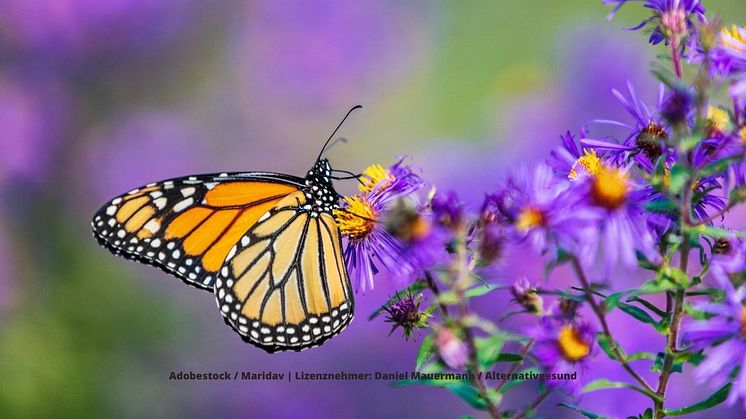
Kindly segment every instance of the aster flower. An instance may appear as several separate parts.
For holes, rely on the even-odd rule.
[[[514,301],[520,305],[530,313],[539,314],[543,313],[543,299],[539,294],[538,289],[525,278],[521,278],[513,284],[510,290],[514,298]]]
[[[577,372],[577,380],[549,380],[546,384],[551,387],[559,388],[576,397],[582,387],[583,376],[588,367],[589,362],[595,354],[595,332],[590,325],[584,322],[559,322],[544,316],[539,326],[528,331],[535,341],[532,352],[545,372],[551,374],[571,374]]]
[[[732,75],[746,72],[746,27],[739,27],[734,24],[731,28],[723,27],[719,35],[716,47],[711,51],[710,55],[714,69],[720,74],[725,75]]]
[[[391,235],[384,226],[383,219],[388,216],[395,203],[414,192],[422,185],[422,180],[401,160],[386,170],[381,165],[374,165],[367,168],[361,178],[360,195],[343,198],[342,207],[334,212],[341,233],[348,239],[344,253],[346,263],[350,271],[357,290],[373,289],[373,275],[379,272],[379,264],[401,277],[409,277],[413,270],[412,265],[400,259],[403,249],[402,243]]]
[[[592,162],[596,160],[589,160],[589,157],[597,157],[596,151],[577,142],[576,138],[569,130],[561,136],[562,146],[551,151],[546,163],[560,178],[574,180],[587,174],[594,169],[586,165],[587,162]],[[580,138],[584,138],[588,136],[587,128],[583,127],[580,133]]]
[[[681,38],[693,30],[692,16],[702,21],[705,21],[705,9],[701,4],[700,0],[603,0],[603,4],[615,6],[606,18],[611,20],[623,5],[632,2],[644,2],[644,7],[650,9],[654,12],[653,16],[643,21],[635,27],[630,28],[630,30],[638,30],[650,24],[656,25],[648,41],[652,44],[657,44],[665,40],[669,40],[673,38]]]
[[[543,252],[556,245],[567,248],[573,248],[576,239],[588,225],[593,217],[593,213],[575,205],[577,198],[567,191],[569,182],[555,178],[547,165],[539,165],[531,174],[525,170],[520,170],[508,178],[501,192],[500,210],[513,226],[514,235],[520,240],[527,240],[535,250]]]
[[[733,370],[740,365],[740,370],[733,382],[727,401],[728,405],[732,405],[739,399],[743,398],[743,405],[746,409],[746,349],[746,287],[742,286],[736,289],[731,284],[725,273],[717,268],[712,271],[725,291],[725,297],[722,303],[709,303],[701,304],[698,308],[713,315],[711,318],[682,325],[683,341],[691,345],[692,349],[705,349],[706,358],[695,370],[695,379],[701,384],[707,383],[717,388],[732,380],[730,377]]]
[[[399,254],[401,264],[409,269],[395,269],[400,280],[407,281],[420,276],[428,269],[440,262],[446,263],[449,257],[445,249],[452,233],[433,220],[433,214],[423,207],[408,199],[399,199],[392,206],[383,221],[386,231],[393,236],[401,246]]]
[[[710,265],[713,269],[721,271],[726,274],[746,271],[746,243],[743,238],[732,233],[725,237],[716,237],[712,245]]]
[[[659,111],[663,106],[665,101],[665,90],[662,84],[659,89],[657,106],[651,110],[643,101],[639,99],[632,84],[628,82],[627,86],[629,97],[625,97],[622,93],[615,89],[612,92],[635,121],[633,126],[620,121],[612,120],[596,120],[594,122],[626,127],[631,130],[627,138],[621,143],[606,139],[597,139],[587,138],[581,139],[581,144],[593,148],[598,151],[603,151],[605,156],[619,164],[623,164],[631,156],[645,171],[652,172],[657,161],[662,155],[670,156],[666,143],[670,133],[670,129],[665,123]]]
[[[454,190],[445,190],[436,192],[433,197],[430,204],[432,211],[434,220],[440,225],[448,229],[456,229],[464,223],[464,215],[463,206]]]
[[[453,329],[446,327],[439,327],[435,333],[434,343],[441,359],[446,365],[452,369],[457,370],[462,368],[468,363],[469,357],[469,352],[467,346]]]
[[[415,296],[408,292],[404,297],[388,304],[383,308],[387,315],[385,321],[393,323],[389,336],[398,328],[403,328],[405,339],[412,337],[415,329],[424,327],[427,319],[427,314],[420,311],[421,295]]]
[[[478,263],[480,267],[486,266],[491,264],[500,258],[503,254],[505,243],[505,235],[502,226],[494,223],[486,223],[488,224],[483,224],[479,231],[477,252],[479,257]]]
[[[608,269],[613,266],[620,260],[626,266],[631,268],[637,265],[636,251],[640,252],[653,262],[660,259],[656,246],[656,242],[648,227],[643,211],[643,199],[646,194],[645,190],[632,182],[626,169],[605,165],[600,166],[597,173],[577,184],[577,193],[583,196],[587,206],[597,212],[597,221],[592,232],[583,237],[583,247],[580,256],[584,262],[594,261],[597,250],[603,248],[603,258]]]

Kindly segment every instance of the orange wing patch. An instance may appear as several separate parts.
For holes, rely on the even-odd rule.
[[[232,182],[218,185],[206,193],[205,199],[208,206],[223,207],[244,206],[264,201],[276,199],[297,191],[297,187],[289,185],[275,184],[263,182]]]
[[[191,284],[210,289],[218,271],[232,248],[265,214],[285,198],[298,192],[300,183],[292,179],[271,179],[272,174],[263,173],[252,181],[250,174],[240,174],[243,179],[228,175],[212,175],[169,180],[139,188],[114,199],[99,210],[93,220],[94,234],[100,243],[116,254],[158,266]]]

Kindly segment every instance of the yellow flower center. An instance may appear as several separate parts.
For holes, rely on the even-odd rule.
[[[565,325],[560,330],[558,338],[558,345],[564,357],[570,361],[577,361],[588,355],[590,351],[590,345],[586,342],[583,339],[575,328],[570,325]]]
[[[741,316],[741,334],[743,338],[746,338],[746,305],[744,305],[743,307],[742,305]]]
[[[362,183],[358,186],[361,192],[369,192],[381,182],[381,187],[388,185],[393,179],[386,169],[379,164],[374,164],[363,170],[363,175],[360,179]]]
[[[711,130],[717,133],[725,133],[730,127],[731,123],[731,119],[729,113],[725,110],[719,107],[711,106],[708,108],[707,117],[708,121],[710,130]]]
[[[543,225],[545,220],[544,215],[541,211],[535,208],[531,207],[527,207],[519,213],[516,222],[516,227],[520,230],[527,231],[533,228],[539,227]]]
[[[584,150],[584,155],[577,159],[575,163],[572,166],[569,174],[568,179],[575,181],[586,177],[587,176],[596,174],[602,165],[600,159],[597,155],[595,150],[589,150]]]
[[[351,197],[344,197],[343,199],[348,205],[346,209],[334,209],[334,216],[342,234],[347,236],[352,239],[362,239],[368,236],[373,230],[375,226],[377,218],[377,214],[367,201],[358,195]]]
[[[741,141],[745,146],[746,144],[746,126],[744,126],[740,128],[738,133]]]
[[[725,26],[721,31],[721,43],[723,47],[737,51],[737,52],[746,53],[746,27],[740,29],[737,25],[733,25],[730,30]]]
[[[594,203],[599,206],[612,210],[616,209],[623,205],[627,198],[629,190],[629,186],[627,182],[627,176],[618,169],[609,169],[602,166],[594,178],[591,187],[591,195]]]

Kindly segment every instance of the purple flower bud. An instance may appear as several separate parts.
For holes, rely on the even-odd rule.
[[[416,297],[409,293],[401,299],[388,303],[383,309],[388,313],[386,321],[394,324],[389,335],[395,330],[400,327],[404,330],[405,339],[409,339],[416,328],[424,326],[427,315],[419,310],[421,301],[420,296]]]
[[[535,314],[540,314],[543,310],[543,299],[538,293],[538,289],[525,278],[522,278],[515,282],[511,289],[511,292],[514,297],[514,301],[518,303],[528,311]]]
[[[441,327],[436,333],[434,341],[440,357],[444,363],[453,369],[462,369],[468,362],[469,358],[468,349],[465,344],[452,329]]]
[[[480,232],[481,236],[478,249],[480,258],[479,262],[480,266],[485,266],[491,264],[502,256],[505,245],[505,236],[500,226],[494,223],[490,223],[484,225]]]
[[[682,89],[676,89],[665,102],[661,110],[661,115],[672,125],[684,123],[692,108],[693,101],[692,92]]]
[[[446,190],[442,191],[438,191],[433,197],[431,203],[432,211],[436,222],[444,227],[451,229],[455,229],[462,225],[464,220],[463,211],[463,206],[458,197],[457,193],[452,190]]]

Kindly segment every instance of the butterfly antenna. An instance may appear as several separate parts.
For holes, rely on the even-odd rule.
[[[350,171],[339,169],[332,169],[332,172],[342,173],[347,175],[349,176],[343,177],[333,177],[333,179],[337,180],[341,180],[356,179],[361,185],[365,185],[365,183],[360,178],[364,175],[362,174],[356,174]]]
[[[323,146],[317,158],[317,161],[321,159],[321,157],[332,139],[342,125],[352,112],[358,109],[362,108],[362,105],[355,105],[349,110],[335,129],[326,141]]]

